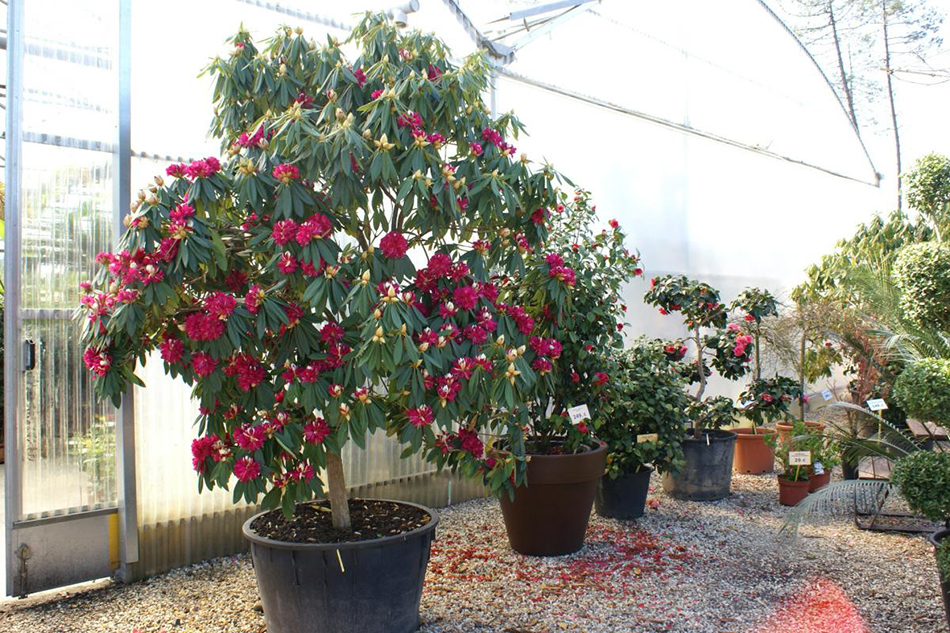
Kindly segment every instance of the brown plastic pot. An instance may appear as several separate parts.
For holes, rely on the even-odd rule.
[[[812,473],[809,477],[809,492],[814,492],[822,488],[830,483],[831,471],[826,469],[821,475],[816,475]]]
[[[809,490],[810,480],[794,481],[786,479],[778,476],[779,490],[779,500],[782,505],[789,506],[794,506],[807,497]]]
[[[580,549],[583,545],[598,483],[605,472],[607,448],[602,441],[595,446],[581,453],[560,455],[532,455],[527,465],[527,485],[516,488],[513,500],[503,493],[500,500],[510,546],[518,553],[535,556],[556,556],[570,554]]]
[[[764,428],[757,428],[754,433],[752,428],[737,428],[732,429],[737,435],[734,456],[733,467],[735,472],[747,474],[761,474],[774,472],[774,449],[765,442],[765,438],[775,434],[775,430]]]
[[[793,425],[779,422],[775,425],[779,435],[779,440],[783,443],[787,443],[793,430]],[[810,430],[819,433],[823,431],[825,427],[824,423],[815,421],[805,421],[806,427]]]

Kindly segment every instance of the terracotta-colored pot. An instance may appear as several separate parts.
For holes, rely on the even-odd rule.
[[[782,423],[780,422],[775,425],[779,435],[779,440],[783,443],[787,443],[794,428],[792,424]],[[820,433],[824,430],[825,426],[822,422],[812,421],[805,421],[805,424],[808,429],[815,432]]]
[[[775,430],[764,428],[757,428],[754,433],[752,428],[736,428],[732,430],[738,434],[735,448],[733,468],[735,472],[747,474],[761,474],[773,472],[774,464],[774,450],[765,442],[765,438],[775,434]]]
[[[779,489],[779,501],[782,505],[789,506],[794,506],[807,497],[809,490],[810,481],[806,479],[802,481],[794,481],[788,480],[780,476],[778,477]]]
[[[813,492],[822,488],[827,485],[830,481],[831,474],[830,470],[826,470],[820,475],[816,475],[812,473],[809,478],[809,492]]]

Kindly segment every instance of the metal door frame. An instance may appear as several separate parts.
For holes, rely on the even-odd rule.
[[[22,520],[23,494],[18,431],[22,409],[24,358],[22,329],[21,284],[22,126],[22,72],[24,48],[24,9],[26,0],[8,0],[7,74],[6,203],[6,230],[4,268],[4,298],[5,382],[4,425],[6,458],[5,501],[6,595],[19,596],[30,592],[107,576],[114,571],[118,580],[130,578],[128,566],[138,561],[138,530],[136,496],[134,405],[132,388],[116,412],[116,446],[117,507]],[[129,211],[130,196],[131,0],[116,0],[118,15],[118,132],[113,151],[114,218],[116,241],[123,230],[122,220]],[[38,573],[40,580],[31,586],[31,581]]]

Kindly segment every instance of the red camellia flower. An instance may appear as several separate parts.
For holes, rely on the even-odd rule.
[[[609,224],[612,229],[617,229],[619,226],[619,222],[615,219],[610,219]]]
[[[743,317],[745,321],[750,322],[755,321],[755,317],[753,315],[749,314],[748,314]]]
[[[609,378],[606,372],[600,371],[595,374],[594,384],[597,386],[603,385],[609,381]]]
[[[384,256],[390,259],[399,259],[406,255],[408,248],[408,244],[402,233],[395,231],[391,231],[380,240],[380,247]]]

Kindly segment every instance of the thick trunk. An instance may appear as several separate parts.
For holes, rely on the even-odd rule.
[[[843,58],[841,50],[841,44],[837,28],[837,21],[834,12],[834,0],[828,0],[828,4],[827,9],[833,37],[833,42],[837,58],[840,83],[845,96],[849,115],[853,126],[856,132],[859,130],[855,112],[853,96],[850,82],[843,62]]]
[[[899,211],[902,207],[902,179],[901,174],[902,170],[900,141],[894,94],[892,82],[892,72],[890,62],[890,51],[889,42],[888,19],[886,2],[882,0],[883,38],[885,55],[884,59],[886,78],[886,84],[889,101],[895,146],[897,175],[897,208]]]
[[[344,530],[352,529],[349,511],[342,457],[328,451],[326,468],[327,474],[327,485],[332,515],[333,528]]]

